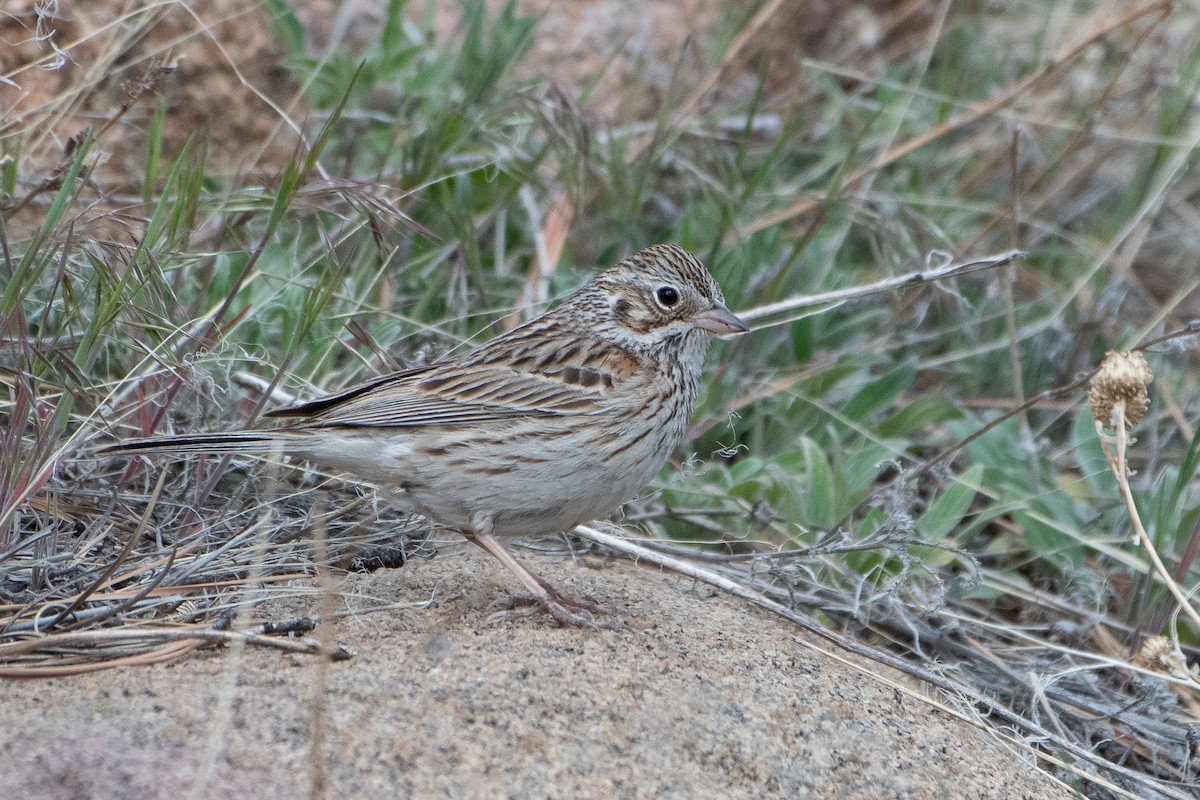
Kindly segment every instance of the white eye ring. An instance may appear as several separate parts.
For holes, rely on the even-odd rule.
[[[655,292],[655,298],[657,303],[664,308],[670,308],[674,306],[679,302],[680,296],[678,291],[672,286],[665,285],[658,288]]]

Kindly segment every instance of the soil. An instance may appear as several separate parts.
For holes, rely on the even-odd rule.
[[[481,552],[455,547],[428,561],[338,580],[335,608],[351,612],[336,622],[334,634],[354,656],[341,662],[259,648],[221,647],[162,665],[42,681],[0,683],[0,797],[42,798],[317,797],[590,797],[1053,798],[1073,795],[999,739],[931,705],[901,677],[870,664],[863,669],[824,654],[787,622],[689,580],[616,561],[572,561],[522,552],[520,558],[567,592],[588,594],[627,621],[630,630],[589,632],[558,627],[545,617],[495,623],[487,619],[512,582],[502,568]],[[318,610],[319,591],[267,602],[252,613],[256,619],[283,620]],[[430,606],[369,612],[371,606],[427,600],[442,598]]]

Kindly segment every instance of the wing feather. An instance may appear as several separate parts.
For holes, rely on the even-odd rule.
[[[621,351],[599,360],[593,351],[584,365],[579,348],[566,348],[558,352],[570,358],[562,361],[550,344],[555,337],[546,338],[522,352],[538,357],[516,368],[513,359],[497,358],[494,350],[508,337],[501,337],[462,360],[443,362],[379,378],[320,399],[272,412],[270,416],[299,417],[297,428],[342,427],[415,427],[487,423],[531,415],[597,414],[609,407],[620,383],[629,377],[629,354]]]

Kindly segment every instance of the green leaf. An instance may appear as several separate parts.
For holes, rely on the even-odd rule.
[[[1094,497],[1116,497],[1117,488],[1115,480],[1104,456],[1096,433],[1093,416],[1085,406],[1076,413],[1071,432],[1071,442],[1075,460],[1082,475]]]
[[[927,396],[916,398],[877,427],[877,432],[880,436],[891,437],[901,437],[921,428],[955,419],[961,418],[962,412],[951,400],[943,396]]]
[[[288,55],[293,56],[304,55],[304,26],[285,0],[263,0],[262,6],[274,25],[278,37]]]
[[[939,541],[945,538],[963,519],[968,513],[982,482],[984,467],[977,464],[967,469],[928,507],[918,520],[918,529],[927,540]]]
[[[165,97],[160,103],[150,120],[147,132],[147,145],[146,162],[143,181],[143,201],[148,207],[154,203],[155,189],[161,162],[163,132],[166,110]]]
[[[1020,534],[1030,551],[1048,564],[1070,575],[1083,561],[1083,552],[1069,530],[1064,527],[1038,503],[1032,501],[1030,511],[1015,511],[1011,517],[1020,530]]]
[[[896,453],[904,451],[905,442],[898,441],[867,442],[861,444],[845,453],[839,463],[847,495],[857,500],[861,499],[860,495],[870,489],[878,478],[883,462],[895,457]]]
[[[818,444],[808,437],[804,437],[800,443],[805,469],[806,491],[804,495],[805,500],[803,505],[806,521],[815,526],[827,528],[833,526],[841,516],[838,499],[838,491],[828,457]]]
[[[84,167],[84,162],[95,140],[95,132],[89,128],[78,141],[67,170],[61,181],[61,185],[43,221],[42,232],[47,236],[57,229],[68,206],[78,192],[77,180]]]
[[[897,367],[879,378],[871,381],[842,407],[841,412],[846,419],[857,422],[862,422],[871,414],[888,406],[911,385],[916,371],[908,364]]]

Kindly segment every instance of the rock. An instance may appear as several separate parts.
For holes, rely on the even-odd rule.
[[[99,672],[76,678],[0,684],[0,796],[42,798],[209,797],[292,798],[307,795],[311,781],[324,781],[323,797],[587,797],[1066,798],[1071,793],[1002,745],[998,739],[884,682],[908,685],[907,678],[870,663],[857,670],[822,654],[785,621],[686,579],[613,560],[596,569],[520,550],[522,560],[565,591],[590,595],[629,623],[631,631],[591,632],[560,628],[543,618],[488,624],[493,601],[511,588],[508,574],[482,553],[455,548],[404,568],[339,578],[332,609],[353,612],[335,622],[335,636],[355,654],[351,661],[333,662],[260,648],[217,648],[165,665]],[[321,598],[302,588],[250,612],[255,619],[281,620],[317,612]],[[371,606],[423,600],[439,598],[433,607],[366,612]],[[323,741],[317,761],[311,753],[314,729]]]

